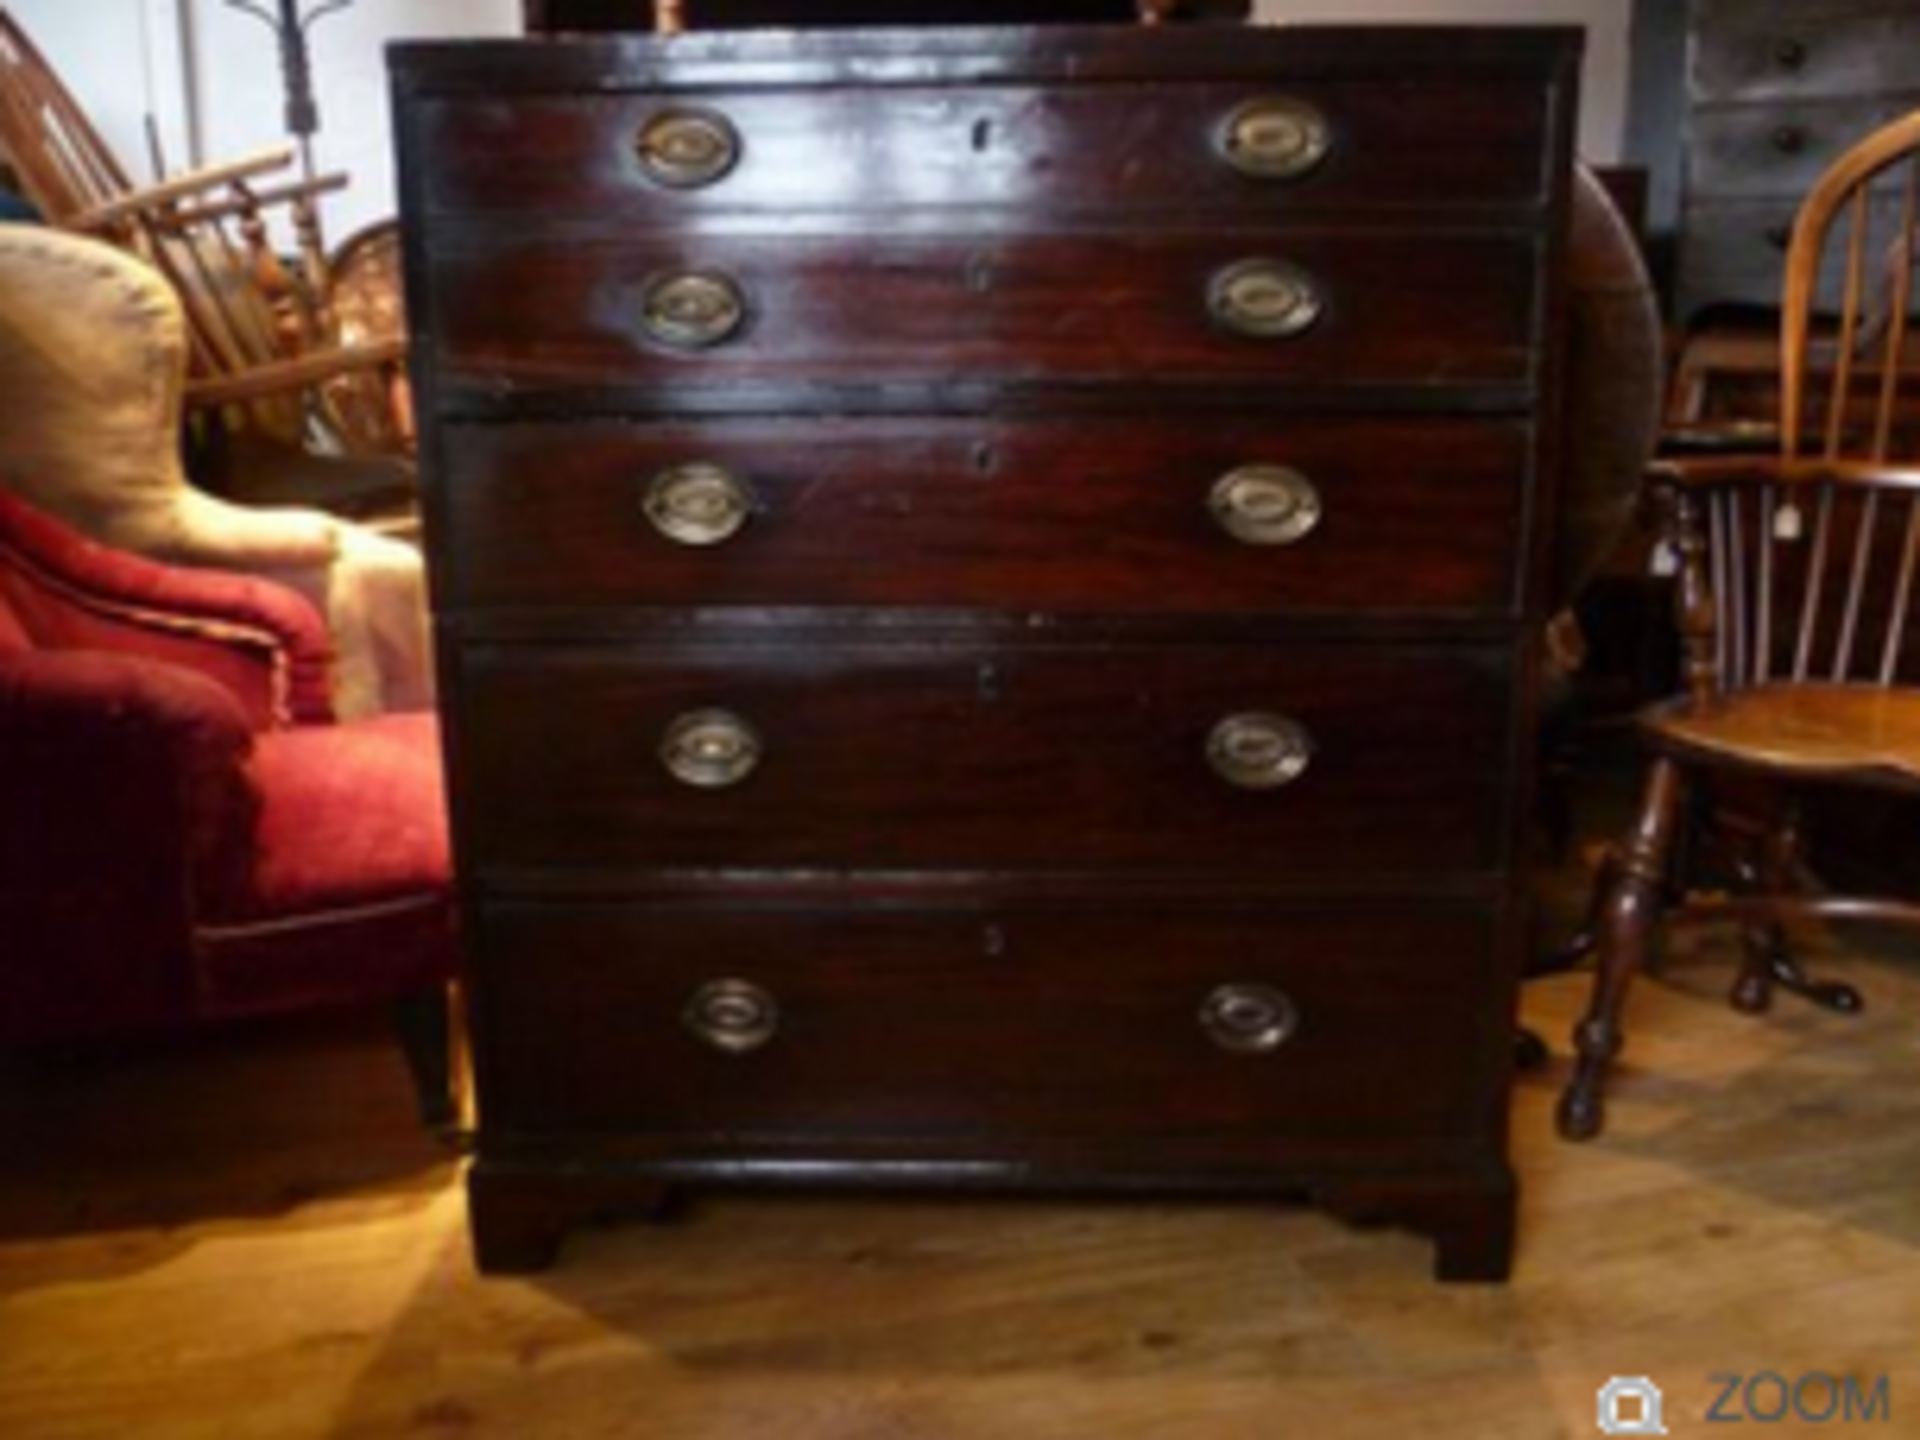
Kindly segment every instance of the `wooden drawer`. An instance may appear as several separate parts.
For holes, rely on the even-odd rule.
[[[1257,870],[1277,885],[1302,885],[1345,873],[1486,872],[1503,857],[1513,673],[1506,650],[1311,643],[999,647],[771,639],[751,644],[656,648],[465,646],[453,677],[467,701],[457,732],[466,853],[485,875],[548,869],[1067,869],[1116,866],[1204,872]],[[738,718],[753,734],[758,764],[734,785],[676,780],[663,757],[671,739],[709,751],[720,769],[736,749],[717,721],[690,728],[680,722],[717,711]],[[1273,766],[1245,789],[1218,776],[1213,746]]]
[[[519,215],[669,227],[718,212],[956,211],[966,226],[995,224],[997,211],[1018,210],[1023,216],[1212,208],[1234,211],[1393,205],[1444,208],[1537,203],[1546,183],[1535,139],[1547,98],[1540,86],[1433,81],[1388,86],[1366,83],[1167,85],[1115,84],[1064,90],[1014,85],[765,90],[434,101],[421,106],[417,122],[436,163],[423,177],[428,206],[464,216]],[[1247,173],[1228,161],[1228,137],[1256,105],[1286,130],[1265,132],[1325,154],[1298,176]],[[695,147],[699,164],[683,172],[662,166],[674,141]]]
[[[1797,205],[1824,171],[1843,151],[1904,109],[1880,98],[1846,101],[1793,101],[1764,106],[1735,106],[1704,109],[1692,115],[1689,154],[1689,196],[1696,201],[1772,199]]]
[[[1784,259],[1798,202],[1789,200],[1689,204],[1684,214],[1677,282],[1682,314],[1706,304],[1740,304],[1776,307],[1780,300]]]
[[[1784,258],[1799,205],[1795,200],[1704,202],[1688,205],[1684,221],[1685,236],[1680,256],[1679,285],[1685,311],[1701,304],[1734,302],[1775,308],[1780,304]],[[1823,258],[1817,302],[1823,311],[1836,312],[1843,299],[1846,247],[1835,245]],[[1871,234],[1883,237],[1894,234],[1897,201],[1876,202]]]
[[[752,386],[1005,387],[1060,381],[1131,381],[1168,387],[1283,383],[1302,390],[1398,383],[1430,393],[1485,382],[1531,383],[1534,378],[1537,239],[1524,235],[1306,230],[1241,234],[1054,235],[1005,240],[878,233],[834,236],[709,233],[680,240],[652,237],[471,245],[447,241],[428,272],[436,354],[446,378],[480,386],[487,392],[626,384],[644,385],[657,406],[689,391],[710,390],[732,405],[753,405]],[[668,344],[645,330],[643,316],[667,286],[691,276],[721,276],[737,293],[737,323],[725,340],[700,346]],[[1271,261],[1304,278],[1304,288],[1249,285],[1238,291],[1270,315],[1312,319],[1303,332],[1283,337],[1231,334],[1213,315],[1214,301],[1245,264]]]
[[[1904,89],[1920,94],[1920,12],[1910,0],[1831,0],[1817,4],[1804,0],[1693,0],[1691,90],[1695,104],[1821,97],[1849,98]]]
[[[616,1131],[626,1138],[674,1137],[676,1154],[792,1153],[816,1142],[891,1142],[900,1156],[939,1154],[945,1146],[1118,1141],[1161,1155],[1237,1142],[1262,1164],[1283,1161],[1287,1144],[1355,1150],[1382,1139],[1441,1141],[1477,1124],[1496,1079],[1472,1058],[1491,1042],[1504,1055],[1504,1008],[1489,1005],[1495,928],[1489,916],[1463,907],[1083,906],[852,910],[495,904],[484,907],[476,949],[488,1134]],[[1214,1028],[1259,1049],[1227,1049],[1203,1017],[1211,1002]],[[1220,1015],[1226,986],[1241,987],[1231,1017]],[[715,1044],[716,1028],[741,1050]]]
[[[1523,422],[1348,420],[1086,423],[920,418],[735,420],[705,424],[447,425],[440,459],[450,477],[435,498],[446,558],[437,579],[441,607],[897,605],[1189,613],[1272,610],[1508,615],[1518,603],[1518,553],[1531,427]]]

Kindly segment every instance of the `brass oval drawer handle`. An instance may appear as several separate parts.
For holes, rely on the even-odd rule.
[[[1325,114],[1312,104],[1292,97],[1266,97],[1249,101],[1231,112],[1221,126],[1218,139],[1220,154],[1240,174],[1256,179],[1289,180],[1301,178],[1320,166],[1332,150],[1333,134]]]
[[[710,709],[685,713],[671,724],[660,746],[659,757],[673,778],[695,789],[726,789],[742,783],[759,767],[763,747],[757,732],[743,719],[729,711]]]
[[[1276,465],[1246,465],[1219,478],[1208,496],[1208,509],[1219,526],[1234,539],[1250,545],[1291,545],[1307,537],[1319,526],[1324,514],[1320,493],[1308,477],[1294,468]]]
[[[662,537],[687,547],[707,547],[722,544],[746,526],[756,507],[756,497],[748,483],[719,465],[697,462],[675,466],[659,473],[649,482],[643,510],[649,522]]]
[[[635,149],[642,171],[655,183],[671,189],[692,189],[710,185],[727,175],[737,163],[742,149],[738,132],[725,117],[708,110],[674,109],[660,112],[648,118],[635,139]]]
[[[659,343],[678,349],[707,349],[732,339],[745,322],[748,307],[739,285],[730,277],[717,272],[686,271],[657,276],[647,284],[642,299],[641,322],[647,334]]]
[[[1202,1004],[1199,1017],[1203,1030],[1217,1046],[1233,1054],[1256,1056],[1276,1052],[1298,1032],[1301,1017],[1298,1006],[1288,995],[1274,987],[1256,984],[1236,983],[1221,985],[1208,994]]]
[[[1277,789],[1295,783],[1308,769],[1314,754],[1314,742],[1305,727],[1289,716],[1267,713],[1242,713],[1225,717],[1214,726],[1205,745],[1208,763],[1220,779],[1237,788],[1256,791]]]
[[[1318,283],[1300,267],[1281,261],[1254,259],[1236,263],[1216,274],[1209,287],[1208,307],[1216,322],[1235,334],[1258,339],[1291,339],[1314,327],[1325,309]]]
[[[689,1031],[712,1048],[728,1055],[743,1055],[762,1048],[774,1039],[780,1027],[780,1012],[774,997],[762,988],[744,980],[724,979],[707,983],[695,992],[682,1011],[682,1022]]]

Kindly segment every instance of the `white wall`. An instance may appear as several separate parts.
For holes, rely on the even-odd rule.
[[[1579,146],[1583,156],[1594,163],[1607,164],[1619,160],[1625,125],[1632,0],[1257,0],[1256,15],[1262,22],[1295,21],[1306,23],[1445,23],[1569,24],[1586,27],[1587,34]]]
[[[178,119],[177,51],[168,38],[155,35],[156,23],[165,21],[150,0],[8,0],[7,8],[70,87],[104,139],[137,179],[151,178],[145,129],[146,116],[166,114],[168,124]],[[175,59],[158,77],[148,63],[151,55],[157,62],[164,54]]]
[[[269,27],[220,0],[7,0],[9,9],[43,51],[135,178],[149,178],[146,117],[156,117],[170,169],[228,159],[287,142],[278,49]],[[389,39],[415,36],[513,34],[520,30],[520,0],[357,0],[352,8],[324,19],[311,31],[312,64],[323,124],[315,148],[320,171],[344,170],[353,177],[351,190],[327,202],[327,231],[336,239],[394,210],[383,49]],[[313,9],[318,0],[299,0],[303,11]],[[255,0],[275,11],[277,0]]]
[[[352,9],[324,18],[311,32],[311,62],[322,121],[314,152],[320,173],[342,171],[354,177],[351,191],[328,202],[328,234],[337,241],[369,221],[393,214],[395,207],[384,51],[388,40],[412,37],[519,34],[521,0],[357,0]],[[266,24],[217,0],[189,0],[197,43],[195,73],[205,157],[228,157],[280,142],[284,133],[284,103],[275,37]],[[301,0],[303,10],[312,8],[316,0]]]
[[[221,0],[8,0],[10,9],[43,49],[135,176],[148,176],[146,122],[153,116],[171,168],[248,153],[285,140],[278,51],[270,29]],[[350,9],[325,19],[312,31],[312,61],[323,120],[315,155],[321,171],[344,170],[353,176],[352,190],[327,202],[328,232],[336,239],[394,210],[383,49],[389,39],[414,36],[511,34],[519,31],[520,0],[358,0]],[[1604,163],[1619,158],[1625,109],[1630,0],[1257,0],[1261,20],[1364,24],[1376,22],[1572,23],[1589,30],[1580,143],[1586,157]]]

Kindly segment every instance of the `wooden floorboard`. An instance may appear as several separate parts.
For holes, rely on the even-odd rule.
[[[1635,996],[1609,1133],[1585,1148],[1552,1139],[1551,1108],[1585,977],[1557,977],[1528,987],[1527,1013],[1556,1043],[1554,1070],[1520,1083],[1513,1114],[1524,1207],[1518,1270],[1507,1288],[1436,1287],[1424,1242],[1269,1206],[746,1196],[699,1200],[671,1224],[609,1227],[576,1235],[556,1271],[533,1280],[478,1280],[467,1251],[457,1166],[413,1127],[399,1057],[380,1026],[351,1020],[256,1031],[5,1074],[0,1099],[0,1437],[634,1436],[800,1440],[1470,1436],[1530,1440],[1595,1435],[1595,1389],[1611,1375],[1650,1375],[1665,1388],[1671,1434],[1706,1432],[1717,1372],[1889,1380],[1886,1422],[1760,1425],[1764,1435],[1920,1435],[1920,962],[1907,942],[1843,935],[1820,947],[1821,970],[1854,981],[1870,998],[1864,1017],[1825,1016],[1790,1001],[1758,1021],[1723,1005],[1734,955],[1725,937],[1704,931]]]

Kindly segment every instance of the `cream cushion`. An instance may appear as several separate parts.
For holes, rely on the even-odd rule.
[[[299,590],[326,615],[337,652],[335,707],[341,717],[430,707],[433,694],[425,586],[420,555],[413,545],[311,509],[245,509],[192,487],[179,458],[187,346],[181,307],[164,278],[140,259],[100,242],[40,227],[0,224],[0,483],[103,543],[171,562],[262,575]]]

